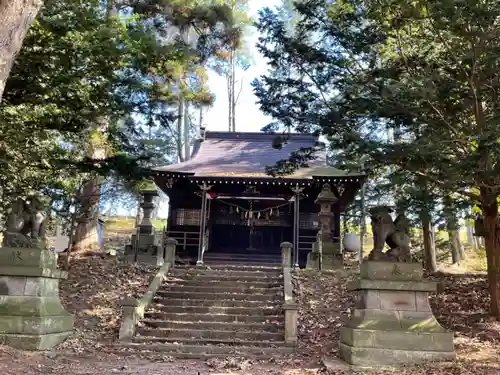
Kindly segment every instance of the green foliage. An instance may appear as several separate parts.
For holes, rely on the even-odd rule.
[[[12,197],[27,195],[32,191],[43,191],[51,194],[56,202],[75,194],[84,182],[97,176],[105,177],[109,181],[124,181],[131,184],[148,176],[147,163],[159,143],[146,145],[137,140],[146,138],[148,127],[142,125],[145,120],[156,127],[168,128],[175,119],[171,110],[179,99],[179,91],[193,102],[206,102],[211,100],[206,86],[197,87],[195,92],[177,85],[179,77],[187,71],[203,73],[200,69],[204,61],[238,34],[237,30],[223,28],[231,14],[226,8],[196,7],[193,1],[188,11],[176,12],[161,21],[163,28],[188,22],[201,31],[196,44],[190,47],[177,38],[165,38],[161,28],[154,21],[162,8],[149,7],[138,11],[128,8],[111,18],[100,0],[47,0],[34,24],[30,28],[7,83],[0,109],[0,162],[0,191],[3,206],[7,205]],[[89,148],[104,148],[104,158],[89,154]],[[171,144],[171,136],[164,141]]]
[[[324,1],[314,0],[295,4],[301,19],[296,26],[300,37],[286,36],[284,22],[271,10],[263,10],[258,28],[264,35],[259,46],[273,68],[288,65],[289,69],[304,75],[302,80],[266,76],[254,84],[262,109],[283,125],[302,131],[319,131],[327,137],[334,149],[345,149],[352,155],[368,154],[374,165],[391,165],[417,178],[416,187],[429,183],[446,190],[480,198],[467,189],[471,187],[497,190],[500,183],[499,109],[496,104],[499,85],[499,63],[500,51],[498,41],[500,5],[495,1],[465,1],[461,3],[442,1],[427,2],[377,1],[361,2],[354,0],[335,1],[326,7]],[[389,142],[383,135],[386,127],[399,134],[400,142]]]

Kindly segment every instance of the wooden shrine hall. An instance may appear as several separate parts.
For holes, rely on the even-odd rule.
[[[318,218],[319,206],[315,201],[324,184],[328,183],[337,200],[333,208],[333,239],[340,242],[340,218],[348,204],[352,202],[364,179],[364,175],[353,174],[328,166],[324,148],[314,153],[314,159],[308,162],[306,168],[300,168],[293,173],[284,177],[271,177],[266,172],[266,167],[271,167],[280,161],[288,160],[291,154],[302,149],[321,148],[317,138],[311,135],[237,132],[210,132],[202,130],[201,138],[195,141],[191,157],[188,161],[156,168],[154,172],[156,184],[169,196],[169,214],[167,236],[177,239],[178,253],[183,258],[197,259],[197,264],[202,264],[206,254],[275,254],[279,259],[281,242],[286,241],[293,243],[293,261],[296,266],[305,267],[307,255],[316,239],[319,228]],[[282,147],[276,147],[277,137],[286,137]]]

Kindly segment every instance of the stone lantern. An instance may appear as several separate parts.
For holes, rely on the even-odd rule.
[[[159,195],[156,189],[141,190],[141,195],[143,196],[143,200],[140,206],[143,211],[143,216],[142,221],[138,225],[140,234],[151,235],[153,234],[153,226],[151,220],[151,216],[155,206],[153,199]]]
[[[333,193],[329,184],[324,184],[315,202],[320,205],[320,210],[318,214],[320,224],[321,238],[320,236],[321,248],[322,269],[328,270],[342,268],[343,266],[343,259],[340,244],[340,239],[334,241],[332,237],[332,218],[334,215],[332,211],[332,206],[339,200]]]
[[[155,207],[153,200],[158,194],[157,190],[153,188],[149,188],[140,191],[143,198],[140,206],[143,212],[143,217],[141,221],[137,226],[137,232],[131,236],[131,243],[125,247],[125,255],[135,255],[136,252],[147,253],[154,256],[158,251],[161,246],[162,237],[162,233],[155,233],[155,231],[151,219],[152,213]],[[145,260],[146,261],[156,262],[156,258],[152,257]]]

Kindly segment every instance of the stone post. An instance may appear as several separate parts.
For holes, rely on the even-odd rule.
[[[135,334],[136,326],[138,322],[139,318],[137,313],[138,299],[131,297],[126,299],[121,303],[122,307],[122,322],[120,327],[119,336],[119,340],[124,342],[131,341]]]
[[[343,268],[343,258],[340,245],[340,241],[334,241],[332,238],[332,232],[331,223],[333,215],[332,209],[332,205],[336,203],[338,199],[336,197],[333,193],[329,184],[324,184],[322,190],[319,194],[315,202],[320,205],[320,211],[318,216],[320,223],[321,238],[320,239],[322,248],[321,257],[321,268],[325,270],[330,270]]]
[[[282,255],[281,260],[282,268],[291,268],[292,266],[292,252],[293,244],[289,242],[284,242],[280,245],[281,249],[281,253]]]
[[[348,285],[349,289],[357,292],[357,301],[355,310],[347,324],[340,331],[340,355],[349,364],[361,366],[388,366],[417,363],[439,360],[453,360],[455,356],[453,344],[453,333],[445,330],[435,318],[429,305],[428,293],[437,291],[437,283],[423,280],[423,270],[420,264],[379,261],[368,261],[360,264],[360,278]]]
[[[156,256],[156,265],[158,266],[162,266],[165,262],[165,249],[163,246],[159,246],[157,249]]]
[[[59,293],[59,280],[67,277],[67,273],[57,269],[57,254],[51,251],[34,248],[22,248],[2,247],[0,251],[0,343],[24,350],[50,350],[64,340],[73,333],[74,317],[66,311],[60,300]]]
[[[166,238],[165,241],[165,263],[171,263],[172,267],[174,266],[175,262],[176,252],[177,240],[173,238]]]
[[[284,306],[285,316],[285,345],[290,346],[296,346],[298,341],[297,336],[297,331],[298,309],[298,305],[293,302],[285,302]]]

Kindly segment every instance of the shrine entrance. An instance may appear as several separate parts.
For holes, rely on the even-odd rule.
[[[221,197],[213,200],[211,216],[215,218],[211,226],[212,239],[208,251],[240,253],[251,252],[280,253],[280,243],[284,241],[291,241],[293,237],[293,204],[284,198],[248,197]]]
[[[321,148],[316,136],[305,134],[287,134],[283,147],[276,148],[276,141],[283,141],[278,134],[265,133],[203,132],[193,148],[193,153],[188,161],[157,168],[155,172],[155,182],[170,197],[168,229],[165,236],[178,240],[178,255],[195,261],[202,266],[206,255],[213,262],[218,254],[238,253],[236,259],[244,254],[258,262],[268,254],[280,260],[280,243],[286,241],[293,244],[293,266],[303,268],[317,238],[319,227],[317,198],[324,184],[329,184],[336,200],[332,209],[332,241],[340,242],[340,215],[353,200],[364,179],[363,175],[353,174],[330,167],[327,163],[326,150]],[[268,172],[269,168],[289,159],[291,153],[313,148],[318,149],[312,161],[288,175],[271,177]]]

